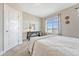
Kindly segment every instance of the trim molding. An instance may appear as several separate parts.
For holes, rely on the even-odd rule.
[[[2,51],[1,53],[0,51],[0,56],[4,54],[4,51]]]

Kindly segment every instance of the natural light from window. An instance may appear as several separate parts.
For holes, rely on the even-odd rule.
[[[56,16],[54,17],[48,18],[47,21],[47,32],[50,33],[56,33],[57,35],[58,31],[58,16]]]

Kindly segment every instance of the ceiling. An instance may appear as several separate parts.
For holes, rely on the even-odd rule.
[[[31,14],[39,17],[45,17],[56,12],[69,7],[76,4],[77,3],[13,3],[9,5],[13,6],[14,6],[14,7],[19,9],[23,11]]]

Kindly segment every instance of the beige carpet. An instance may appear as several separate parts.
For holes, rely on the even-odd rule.
[[[28,50],[27,45],[28,47],[27,42],[28,41],[24,41],[23,44],[22,44],[11,49],[2,55],[5,56],[30,56]]]

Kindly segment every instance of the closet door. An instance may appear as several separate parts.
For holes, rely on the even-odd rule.
[[[4,51],[7,51],[9,49],[8,46],[9,32],[8,34],[9,30],[8,27],[9,29],[8,24],[9,26],[8,17],[8,6],[6,5],[4,5]]]
[[[8,42],[9,48],[13,47],[17,45],[18,45],[18,11],[10,7],[9,10],[9,16],[8,20],[9,24],[9,33],[8,31],[9,35],[9,39]]]
[[[16,46],[17,44],[18,46],[18,40],[19,42],[18,37],[18,11],[16,9],[12,8],[7,5],[4,5],[4,16],[5,14],[4,19],[4,50],[7,50],[11,48]]]

